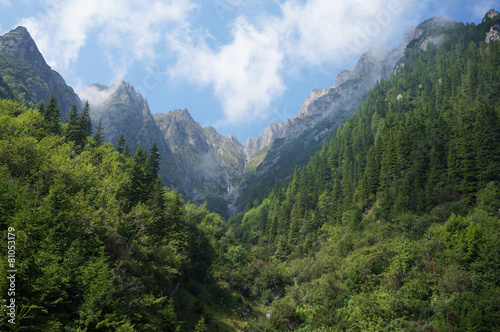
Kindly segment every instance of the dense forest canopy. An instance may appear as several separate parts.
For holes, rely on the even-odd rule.
[[[110,143],[104,143],[99,130],[92,134],[88,105],[80,112],[74,107],[63,124],[55,98],[33,109],[12,100],[15,93],[0,79],[0,228],[2,233],[0,269],[0,291],[6,302],[11,286],[6,244],[11,234],[15,239],[15,325],[9,323],[9,309],[2,310],[2,329],[20,331],[459,331],[491,331],[499,328],[500,316],[500,93],[500,42],[484,43],[485,30],[496,21],[491,19],[479,26],[458,24],[443,28],[444,37],[441,43],[423,50],[411,44],[394,75],[376,85],[358,111],[286,184],[278,183],[263,201],[225,223],[218,215],[184,201],[178,192],[165,188],[158,176],[160,157],[157,148],[130,150],[122,138],[116,150]]]

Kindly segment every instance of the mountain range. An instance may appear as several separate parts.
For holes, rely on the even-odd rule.
[[[147,101],[128,83],[121,81],[109,86],[95,84],[66,100],[75,104],[66,115],[66,104],[61,104],[61,120],[52,96],[47,107],[29,108],[56,92],[43,75],[59,80],[59,91],[72,91],[57,74],[49,70],[26,29],[18,28],[0,39],[1,56],[0,89],[0,223],[6,246],[0,246],[0,293],[4,295],[0,323],[4,330],[49,331],[228,331],[294,331],[303,332],[358,331],[498,331],[500,319],[500,110],[500,14],[491,9],[480,24],[463,24],[439,18],[430,19],[410,30],[401,44],[392,50],[372,49],[362,56],[354,70],[338,73],[333,88],[313,90],[296,118],[269,125],[263,136],[249,139],[244,146],[233,136],[224,136],[196,122],[185,108],[152,114]],[[78,116],[79,101],[91,103],[89,115],[86,103]],[[89,138],[93,117],[94,134]]]
[[[0,38],[0,76],[5,85],[17,99],[32,107],[41,101],[47,102],[52,94],[57,97],[64,118],[73,104],[82,109],[81,99],[89,101],[94,130],[101,121],[105,140],[116,146],[121,135],[129,145],[133,153],[138,146],[148,149],[155,143],[161,156],[160,174],[167,186],[178,189],[185,198],[195,203],[207,202],[207,207],[227,218],[244,209],[248,202],[259,202],[276,181],[282,182],[291,177],[295,168],[304,165],[362,103],[370,89],[379,81],[397,72],[407,47],[417,45],[424,50],[431,45],[437,45],[442,41],[444,30],[459,23],[442,18],[432,18],[409,30],[400,44],[391,49],[373,48],[362,55],[353,71],[344,70],[335,76],[333,87],[321,89],[313,89],[296,116],[283,122],[269,124],[261,137],[249,138],[244,146],[232,135],[225,137],[211,127],[203,127],[193,119],[187,109],[159,113],[157,109],[152,113],[146,100],[128,82],[120,81],[110,86],[95,83],[87,88],[80,98],[58,73],[48,66],[29,33],[24,27],[18,27]],[[486,40],[498,40],[498,26],[492,26],[487,35]],[[490,11],[489,15],[495,15],[495,11]]]

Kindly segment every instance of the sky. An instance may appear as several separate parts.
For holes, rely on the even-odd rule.
[[[204,126],[213,126],[222,134],[236,136],[244,145],[247,138],[262,134],[268,123],[283,121],[297,116],[311,89],[333,87],[335,75],[345,69],[352,70],[360,56],[371,47],[391,48],[399,44],[408,29],[433,16],[443,16],[457,21],[478,24],[490,8],[500,9],[500,0],[293,0],[32,0],[0,0],[0,34],[4,34],[19,25],[26,26],[49,65],[55,70],[82,96],[89,96],[88,85],[95,83],[110,85],[120,80],[128,82],[147,99],[152,113],[166,113],[171,110],[187,108],[194,119]]]

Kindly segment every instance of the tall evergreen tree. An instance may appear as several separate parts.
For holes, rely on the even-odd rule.
[[[39,108],[47,123],[49,128],[50,132],[57,135],[60,135],[62,131],[61,125],[61,121],[60,110],[56,97],[52,95],[47,106],[48,107],[43,107]]]
[[[78,146],[79,142],[80,134],[80,126],[78,114],[78,110],[75,103],[73,105],[68,115],[69,116],[69,120],[67,124],[66,131],[66,140],[69,142],[75,142]]]
[[[96,146],[100,146],[104,141],[104,136],[102,132],[103,130],[102,124],[102,120],[100,120],[97,128],[96,133],[94,136],[94,145]]]
[[[83,109],[80,115],[79,122],[80,131],[79,144],[85,144],[86,138],[91,136],[92,134],[92,125],[90,115],[90,107],[88,101],[86,101]]]
[[[123,154],[125,150],[125,146],[126,142],[125,141],[124,136],[122,133],[117,143],[117,151],[121,154]]]
[[[149,181],[151,184],[157,179],[159,171],[160,165],[159,163],[161,158],[159,151],[156,145],[156,143],[153,143],[152,147],[149,149],[148,166],[150,174],[149,175]]]

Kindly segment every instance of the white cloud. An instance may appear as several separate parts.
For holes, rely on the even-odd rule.
[[[10,0],[0,0],[0,6],[10,7],[11,5],[11,4]]]
[[[108,87],[103,87],[101,88],[95,85],[88,86],[82,90],[77,92],[82,100],[88,101],[97,104],[102,104],[115,92],[119,85],[116,83]]]
[[[108,99],[116,92],[120,85],[122,81],[118,81],[108,87],[99,87],[95,85],[88,86],[82,90],[78,91],[78,95],[83,101],[87,101],[90,103],[93,110],[99,110]]]
[[[168,72],[173,77],[178,77],[205,85],[211,84],[217,98],[221,101],[228,123],[248,121],[262,116],[272,99],[284,91],[284,86],[279,72],[283,62],[283,55],[279,46],[278,34],[272,30],[260,30],[255,26],[248,23],[246,19],[240,18],[236,22],[233,34],[233,43],[223,46],[217,51],[210,49],[203,39],[193,40],[187,26],[176,34],[168,35],[169,46],[177,53],[178,59],[177,65]]]
[[[49,1],[49,5],[45,11],[37,16],[22,20],[20,24],[26,26],[36,41],[39,48],[49,64],[57,70],[64,72],[69,68],[71,63],[75,62],[90,33],[97,32],[101,43],[115,71],[117,76],[121,76],[133,61],[154,59],[155,55],[154,46],[162,36],[162,28],[165,24],[183,22],[194,7],[190,0],[144,0],[140,1],[128,0],[69,0],[67,1]]]
[[[266,112],[274,98],[278,98],[286,89],[282,79],[286,73],[307,67],[320,67],[326,63],[351,63],[370,46],[382,44],[394,35],[394,31],[408,25],[408,17],[404,14],[416,14],[410,10],[415,0],[362,0],[348,1],[314,0],[305,1],[290,0],[280,3],[281,12],[279,16],[269,15],[262,15],[252,20],[241,15],[233,24],[231,42],[216,49],[210,48],[206,41],[212,38],[207,32],[193,29],[188,24],[167,35],[169,46],[177,56],[177,63],[168,71],[171,79],[186,79],[204,86],[211,86],[222,105],[226,118],[226,123],[239,124],[265,117]]]

